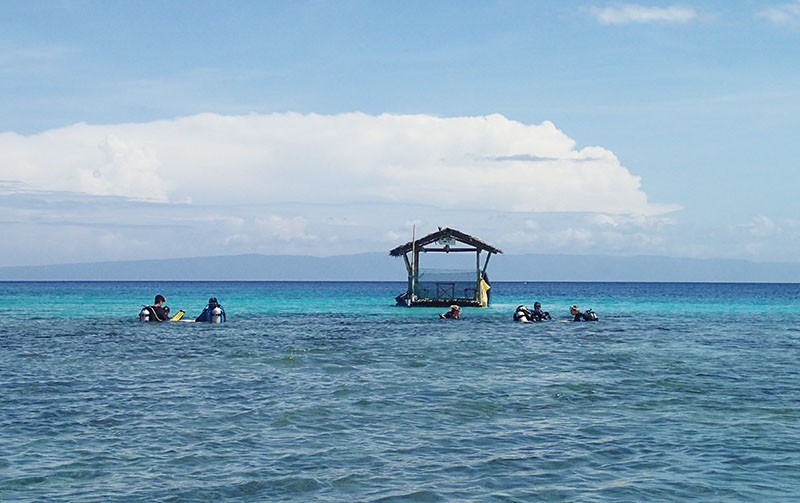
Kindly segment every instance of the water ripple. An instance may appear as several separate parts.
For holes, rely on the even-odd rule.
[[[57,326],[39,319],[4,326],[0,335],[0,471],[0,500],[125,501],[653,501],[797,500],[800,496],[800,376],[796,327],[761,319],[750,322],[683,312],[661,314],[656,323],[622,313],[593,324],[551,323],[522,326],[510,323],[506,313],[477,315],[452,323],[413,314],[401,324],[391,312],[374,314],[337,314],[313,320],[280,314],[251,314],[242,321],[221,326],[142,326],[132,321],[63,319]]]

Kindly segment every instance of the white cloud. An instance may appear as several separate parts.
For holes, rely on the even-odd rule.
[[[615,228],[620,225],[618,219],[610,215],[598,214],[593,217],[594,223],[599,227],[604,227]]]
[[[741,228],[745,229],[754,236],[761,237],[769,236],[781,233],[782,231],[781,227],[771,219],[763,215],[754,216],[752,224],[743,224]]]
[[[272,215],[266,218],[256,218],[255,222],[260,232],[269,237],[284,241],[303,240],[315,241],[317,237],[307,233],[307,221],[301,217],[286,218],[276,215]]]
[[[445,225],[476,235],[510,253],[612,253],[657,252],[660,233],[673,206],[650,204],[637,176],[630,173],[612,152],[600,147],[580,148],[550,122],[529,126],[500,116],[451,118],[424,116],[346,114],[330,116],[290,114],[227,116],[208,114],[142,124],[96,125],[79,124],[34,135],[0,134],[0,230],[6,239],[0,244],[1,265],[30,265],[51,263],[265,253],[321,256],[388,250],[410,239],[413,224],[419,237]]]
[[[774,24],[793,28],[800,28],[800,0],[790,3],[773,6],[762,10],[756,15]]]
[[[24,68],[38,68],[42,65],[47,64],[51,64],[66,57],[80,53],[75,48],[63,45],[22,46],[4,41],[0,41],[0,67],[6,71],[15,71]]]
[[[600,147],[575,148],[575,142],[548,122],[530,126],[500,116],[441,118],[422,115],[305,115],[291,114],[224,116],[208,114],[141,124],[99,125],[79,124],[30,136],[0,134],[1,178],[38,190],[59,191],[175,203],[214,204],[259,204],[266,203],[336,204],[389,203],[426,205],[453,209],[480,208],[497,211],[542,212],[576,211],[652,215],[668,212],[676,208],[649,203],[638,178],[623,167],[613,153]]]
[[[674,232],[678,222],[669,217],[661,216],[657,217],[614,215],[591,213],[538,214],[536,220],[527,219],[524,225],[519,225],[512,230],[503,226],[504,231],[498,238],[505,246],[510,253],[524,253],[530,249],[535,249],[537,253],[560,253],[583,254],[605,253],[617,255],[666,254],[669,244],[664,241],[664,236]]]
[[[666,7],[659,7],[645,6],[637,4],[624,4],[614,6],[601,8],[595,7],[588,9],[601,23],[609,24],[652,23],[682,23],[690,21],[698,17],[697,13],[694,8],[674,5]]]

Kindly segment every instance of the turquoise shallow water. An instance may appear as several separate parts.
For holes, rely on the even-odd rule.
[[[491,308],[465,309],[463,321],[438,320],[439,309],[394,308],[393,299],[405,286],[400,283],[3,283],[1,297],[6,311],[0,333],[0,501],[778,501],[800,500],[800,285],[559,283],[495,283]],[[140,324],[135,320],[140,306],[163,292],[174,309],[182,308],[194,317],[212,294],[224,304],[230,322],[217,326],[190,323]],[[540,299],[558,321],[520,325],[510,321],[514,306]],[[595,309],[602,319],[596,323],[566,323],[566,307],[574,302]]]

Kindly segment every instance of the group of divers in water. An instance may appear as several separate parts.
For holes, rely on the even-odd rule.
[[[516,309],[513,315],[513,320],[516,322],[525,323],[547,321],[552,320],[550,313],[542,310],[541,302],[536,301],[533,310],[524,305],[519,305]],[[591,308],[581,312],[579,305],[573,305],[569,307],[572,320],[577,322],[590,321],[598,321],[598,316]],[[461,307],[457,305],[451,305],[450,310],[439,315],[440,318],[447,319],[460,319],[461,315]]]
[[[166,298],[161,294],[157,294],[152,305],[143,306],[139,314],[139,321],[145,322],[190,321],[183,319],[186,311],[180,310],[172,316],[169,306],[165,306]],[[513,315],[513,321],[522,323],[539,322],[552,320],[550,313],[542,310],[541,302],[535,301],[533,311],[524,305],[519,305]],[[199,316],[195,317],[194,322],[221,323],[226,321],[226,314],[224,309],[215,297],[211,297]],[[571,305],[570,310],[571,319],[576,322],[589,321],[598,321],[598,315],[591,309],[581,311],[578,305]],[[461,307],[457,305],[451,305],[450,310],[438,316],[443,319],[461,319]]]
[[[172,316],[169,306],[165,306],[166,298],[161,294],[157,294],[152,305],[143,306],[139,314],[139,321],[144,322],[190,321],[192,320],[184,320],[185,310],[180,310]],[[199,316],[194,319],[193,322],[221,323],[226,321],[226,314],[224,309],[215,297],[211,297]]]

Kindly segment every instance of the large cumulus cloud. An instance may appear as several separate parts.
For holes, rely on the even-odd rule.
[[[479,236],[511,253],[538,252],[659,253],[664,231],[673,225],[668,214],[675,206],[649,203],[637,176],[624,167],[612,152],[601,147],[580,147],[552,123],[524,124],[499,115],[451,118],[422,115],[369,115],[358,113],[332,115],[286,114],[227,116],[208,114],[137,124],[96,125],[78,124],[33,135],[0,134],[0,230],[7,239],[0,245],[1,265],[17,265],[248,253],[327,255],[387,250],[408,239],[412,224],[425,233],[445,224]]]
[[[99,125],[79,124],[30,136],[0,134],[3,178],[36,189],[114,196],[173,203],[223,204],[233,200],[239,203],[312,203],[316,204],[395,203],[430,205],[453,209],[480,206],[486,210],[527,212],[578,211],[649,215],[664,213],[672,208],[649,203],[637,177],[629,172],[610,151],[599,147],[576,148],[575,142],[549,122],[529,126],[498,115],[456,118],[441,118],[424,115],[368,115],[356,113],[329,116],[290,114],[227,116],[208,114],[141,124]]]

